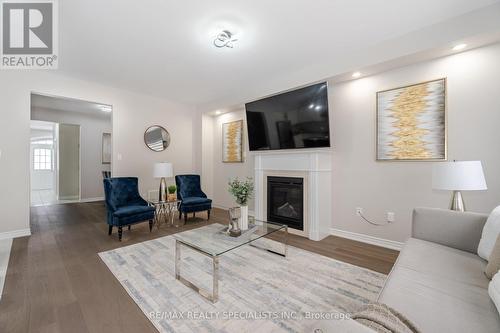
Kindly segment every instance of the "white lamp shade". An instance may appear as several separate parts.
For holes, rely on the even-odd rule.
[[[173,167],[171,163],[163,162],[159,163],[155,163],[154,168],[154,177],[157,178],[168,178],[173,177]]]
[[[444,162],[435,164],[433,168],[433,189],[444,190],[458,191],[465,190],[486,190],[487,188],[482,166],[481,161],[459,161],[455,162]]]

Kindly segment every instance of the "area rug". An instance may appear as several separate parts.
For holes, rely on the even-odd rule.
[[[297,248],[289,246],[287,258],[247,245],[222,255],[219,266],[219,301],[213,304],[174,278],[175,241],[172,235],[160,238],[101,253],[100,257],[159,332],[302,332],[307,321],[317,319],[345,319],[364,304],[376,300],[385,280],[386,275],[335,260]],[[207,290],[211,290],[211,260],[183,246],[181,273],[193,282]],[[266,239],[259,246],[280,247],[281,243]]]

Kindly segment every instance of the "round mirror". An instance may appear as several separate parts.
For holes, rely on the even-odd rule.
[[[155,125],[150,127],[145,131],[144,138],[145,143],[148,148],[156,152],[160,152],[164,150],[169,146],[170,142],[170,135],[166,129],[160,126]]]

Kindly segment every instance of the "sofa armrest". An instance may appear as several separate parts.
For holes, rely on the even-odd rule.
[[[423,240],[433,242],[472,253],[476,253],[481,236],[483,227],[489,215],[469,212],[460,212],[449,210],[430,208],[415,208],[413,212],[412,231],[412,237]]]

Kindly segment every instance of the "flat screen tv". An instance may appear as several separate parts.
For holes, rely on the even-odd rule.
[[[324,82],[262,99],[246,104],[247,128],[249,147],[250,151],[293,149],[330,147],[329,118],[328,104],[327,83]]]

